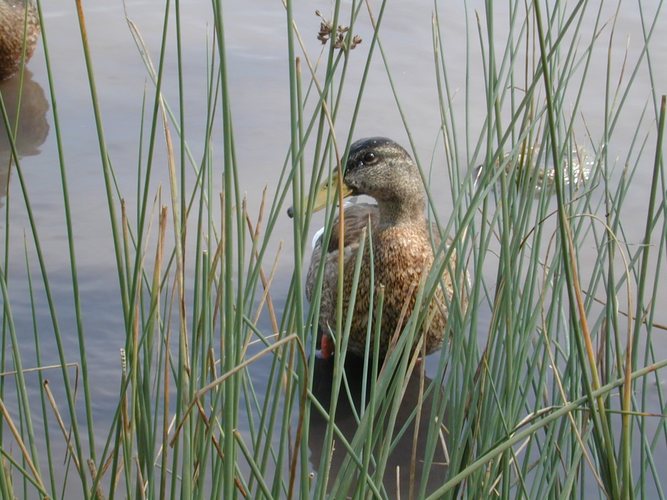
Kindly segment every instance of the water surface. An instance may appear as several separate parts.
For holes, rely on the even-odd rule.
[[[24,120],[19,135],[18,150],[56,301],[66,349],[74,359],[78,349],[72,303],[71,280],[56,140],[51,112],[57,105],[72,203],[72,214],[95,418],[100,438],[105,438],[116,405],[120,374],[120,353],[125,337],[103,176],[78,27],[73,1],[56,0],[43,4],[57,102],[51,102],[41,45],[30,63],[25,90]],[[280,1],[224,1],[231,93],[241,190],[247,193],[251,214],[257,211],[264,186],[276,186],[289,143],[289,104],[285,15]],[[119,187],[130,213],[136,210],[136,186],[142,101],[153,87],[128,28],[121,2],[101,6],[90,2],[85,9],[105,134]],[[432,1],[389,2],[383,26],[383,41],[402,108],[414,138],[417,157],[428,169],[440,125],[432,51]],[[465,16],[484,15],[480,2],[472,2],[467,11],[457,2],[446,2],[440,9],[451,86],[456,96],[452,105],[462,133],[469,129],[475,139],[486,115],[481,55],[475,48],[470,52],[471,70],[466,75]],[[206,69],[212,41],[212,18],[209,1],[192,0],[181,11],[186,136],[196,159],[201,159],[206,116]],[[0,188],[9,182],[9,197],[0,200],[2,206],[10,205],[9,266],[8,271],[11,305],[22,340],[26,366],[34,366],[31,311],[26,278],[25,252],[36,277],[37,267],[32,239],[23,240],[29,226],[16,174],[7,170],[7,146],[0,138]],[[645,72],[639,75],[626,104],[626,119],[620,120],[608,155],[622,165],[641,113],[648,102],[646,125],[654,118],[650,94],[652,84],[658,94],[667,92],[667,38],[655,37],[652,46],[653,83]],[[379,56],[374,64],[354,137],[385,135],[408,146],[406,133]],[[610,54],[612,68],[619,73],[627,50],[636,57],[642,46],[641,23],[634,3],[622,2]],[[126,1],[127,14],[139,29],[154,59],[158,57],[162,25],[162,1]],[[352,90],[360,79],[372,32],[365,16],[355,30],[365,41],[351,53],[350,77],[336,133],[344,141],[356,94]],[[577,134],[585,144],[588,131],[597,138],[604,113],[603,89],[593,84],[584,89]],[[287,216],[279,221],[271,251],[275,252],[282,236],[283,256],[273,294],[279,307],[291,278],[292,226]],[[316,36],[320,24],[314,9],[328,12],[329,2],[297,3],[295,15],[310,56],[315,60],[321,48]],[[644,220],[652,166],[646,156],[626,205],[628,220]],[[46,365],[58,361],[42,285],[35,279],[37,318]],[[430,185],[438,211],[445,219],[452,205],[448,179],[438,167]],[[167,49],[164,91],[170,103],[177,108],[176,49],[172,42]],[[154,183],[168,187],[164,146],[159,139]],[[592,75],[606,73],[606,41],[592,62]],[[643,225],[628,224],[625,238],[638,243],[643,233]],[[596,254],[584,247],[582,269],[594,261]],[[667,356],[667,342],[656,340],[656,357]],[[473,92],[468,108],[462,91],[469,78]],[[16,92],[11,81],[0,84],[3,97]],[[655,321],[667,325],[667,310],[657,313]],[[438,146],[433,164],[442,166],[443,154]],[[461,151],[461,161],[473,163],[472,152]],[[502,37],[503,13],[498,10],[496,23]],[[481,338],[489,318],[479,318]],[[491,284],[496,273],[491,267],[485,271]],[[655,33],[666,32],[664,17]]]

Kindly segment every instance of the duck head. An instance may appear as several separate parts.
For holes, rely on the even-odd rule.
[[[389,223],[395,223],[403,219],[410,219],[414,217],[423,218],[425,199],[424,189],[418,168],[406,150],[394,141],[384,137],[372,137],[359,140],[351,145],[344,171],[342,186],[343,197],[366,195],[373,197],[378,203],[382,219]],[[331,178],[320,187],[314,202],[313,211],[320,210],[337,198],[333,195],[339,183],[338,176],[335,172]]]

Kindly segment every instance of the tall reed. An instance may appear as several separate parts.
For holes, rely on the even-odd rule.
[[[600,48],[617,38],[615,13],[594,2],[561,3],[509,1],[501,19],[492,1],[474,10],[466,5],[465,40],[452,40],[446,29],[449,5],[434,2],[432,23],[433,83],[440,120],[431,165],[423,161],[384,41],[388,3],[336,2],[322,16],[325,43],[320,54],[312,54],[295,19],[299,4],[284,0],[290,127],[279,182],[262,192],[259,213],[250,213],[236,150],[234,110],[225,26],[229,26],[228,5],[212,1],[204,137],[192,137],[186,117],[181,1],[165,3],[159,53],[153,61],[140,29],[128,17],[128,32],[137,45],[149,79],[140,116],[133,117],[141,131],[135,192],[122,192],[106,138],[85,6],[77,0],[76,7],[96,129],[114,255],[124,339],[115,412],[102,424],[92,418],[96,389],[90,386],[76,251],[77,236],[49,50],[50,29],[39,7],[66,225],[78,353],[66,352],[40,234],[4,103],[0,108],[12,148],[11,163],[19,184],[5,204],[5,257],[0,269],[3,310],[2,385],[0,389],[0,490],[2,497],[64,497],[65,485],[83,498],[351,498],[550,497],[664,497],[660,465],[667,438],[662,377],[660,304],[667,228],[663,150],[665,98],[652,91],[645,116],[627,113],[628,95],[640,79],[654,80],[651,47],[663,2],[652,13],[640,2],[642,49],[628,54],[619,75],[608,58],[605,76],[591,73]],[[339,283],[335,357],[328,364],[316,359],[320,291],[307,303],[302,282],[308,263],[316,187],[334,171],[341,171],[368,91],[368,77],[383,71],[427,188],[433,179],[448,181],[452,213],[441,214],[438,192],[428,189],[430,217],[453,243],[436,249],[436,265],[417,288],[416,307],[386,360],[370,348],[356,367],[345,350],[352,317],[343,315],[345,296]],[[19,202],[28,213],[25,254],[36,358],[27,362],[16,330],[8,281],[10,210]],[[467,265],[450,270],[461,285],[449,305],[448,339],[440,353],[424,361],[411,349],[451,254]],[[61,377],[47,383],[33,293],[33,281],[45,289]],[[628,238],[627,199],[648,164],[652,167],[640,242]],[[599,88],[605,104],[604,121],[591,127],[579,115],[589,87]],[[447,44],[465,44],[465,81],[455,83]],[[290,252],[274,252],[288,204],[294,207]],[[323,239],[330,239],[340,193],[331,191]],[[40,402],[31,401],[26,367],[38,364]],[[624,120],[637,120],[635,137],[620,137],[616,127]],[[382,315],[385,290],[380,284],[371,295],[372,309]],[[275,280],[279,269],[290,269],[287,290],[279,297]],[[373,34],[355,49],[355,32],[364,25]],[[168,101],[163,88],[174,79],[178,102]],[[175,47],[176,74],[167,74],[169,47]],[[51,449],[64,442],[67,466]],[[156,182],[159,168],[166,168],[167,187]],[[373,246],[372,228],[365,233],[362,247]],[[199,156],[190,148],[191,140],[204,144]],[[474,100],[484,102],[477,126]],[[620,167],[609,154],[622,148]],[[58,397],[49,389],[55,382],[64,389]],[[359,83],[350,83],[352,69],[359,69]],[[379,325],[368,324],[368,335],[378,334]],[[362,260],[356,259],[355,290]]]

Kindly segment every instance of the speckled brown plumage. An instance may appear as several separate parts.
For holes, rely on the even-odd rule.
[[[395,332],[400,332],[412,311],[422,276],[430,271],[434,258],[431,236],[424,214],[425,195],[417,167],[405,150],[392,141],[382,138],[360,140],[352,146],[344,179],[345,183],[356,194],[368,194],[378,200],[378,205],[360,204],[346,207],[344,221],[344,295],[343,314],[345,318],[352,286],[356,256],[364,229],[369,223],[372,240],[376,294],[380,283],[385,287],[385,294],[380,339],[380,352],[383,357]],[[338,262],[338,219],[328,248],[324,251],[320,240],[315,246],[306,281],[306,291],[308,299],[312,298],[321,260],[325,258],[319,323],[324,332],[335,330],[336,318]],[[371,265],[369,246],[367,241],[362,263],[347,350],[359,355],[364,353],[369,312]],[[428,314],[422,330],[427,355],[442,346],[447,324],[447,304],[451,301],[454,289],[449,273],[444,272],[442,282],[428,306]],[[447,268],[454,269],[457,263],[454,258]],[[407,302],[407,308],[400,325],[401,315]],[[434,230],[435,246],[440,243]],[[465,307],[465,297],[460,297],[460,303]]]
[[[26,62],[32,55],[36,46],[40,31],[39,21],[36,9],[31,1],[15,0],[0,0],[0,80],[7,79],[16,73],[20,67],[24,52],[24,34],[26,40],[25,53]],[[27,14],[27,25],[25,24]]]

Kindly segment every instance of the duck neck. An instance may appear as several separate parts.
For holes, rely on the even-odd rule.
[[[378,200],[378,207],[380,215],[379,225],[385,228],[404,224],[411,225],[423,224],[424,220],[425,201],[422,195],[408,200],[398,200],[392,199]]]

